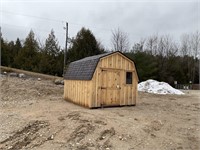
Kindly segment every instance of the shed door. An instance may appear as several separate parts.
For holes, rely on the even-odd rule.
[[[120,105],[120,91],[121,87],[120,78],[120,71],[118,70],[114,70],[108,69],[110,70],[102,69],[101,80],[101,92],[100,100],[102,105],[105,106],[111,106]]]

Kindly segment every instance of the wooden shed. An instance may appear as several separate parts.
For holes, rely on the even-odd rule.
[[[119,51],[115,52],[111,52],[93,56],[84,58],[80,60],[70,63],[68,68],[64,76],[64,98],[67,100],[77,104],[91,108],[109,106],[117,106],[132,105],[136,105],[137,95],[138,91],[137,88],[138,82],[138,78],[135,66],[133,61],[120,52]]]

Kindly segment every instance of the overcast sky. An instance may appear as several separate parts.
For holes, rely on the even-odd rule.
[[[169,34],[174,37],[174,39],[178,41],[180,36],[184,33],[191,33],[200,30],[200,0],[158,0],[130,0],[116,1],[112,0],[108,1],[104,0],[103,1],[97,0],[68,1],[60,0],[55,1],[51,0],[43,1],[45,0],[0,0],[1,25],[3,38],[9,40],[16,40],[17,36],[23,41],[32,28],[37,37],[42,42],[44,42],[51,30],[53,28],[60,45],[64,48],[65,36],[64,28],[66,20],[69,24],[69,36],[73,38],[83,26],[90,29],[98,40],[107,48],[111,49],[111,40],[112,30],[119,28],[128,34],[131,46],[135,43],[140,41],[141,38],[145,38],[151,35],[158,34],[158,35]]]

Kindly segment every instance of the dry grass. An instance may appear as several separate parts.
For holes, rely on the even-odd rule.
[[[2,66],[0,66],[0,68],[1,72],[5,72],[4,71],[8,72],[23,73],[32,77],[42,78],[45,79],[49,80],[62,79],[62,77],[61,77],[50,75],[43,74],[29,71],[19,69],[13,68]]]

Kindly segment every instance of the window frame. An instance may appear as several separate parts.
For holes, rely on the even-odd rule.
[[[125,85],[132,86],[133,84],[133,71],[127,70],[125,72]],[[131,73],[131,83],[128,82],[127,84],[127,73]],[[129,78],[129,80],[130,80],[130,79]]]

